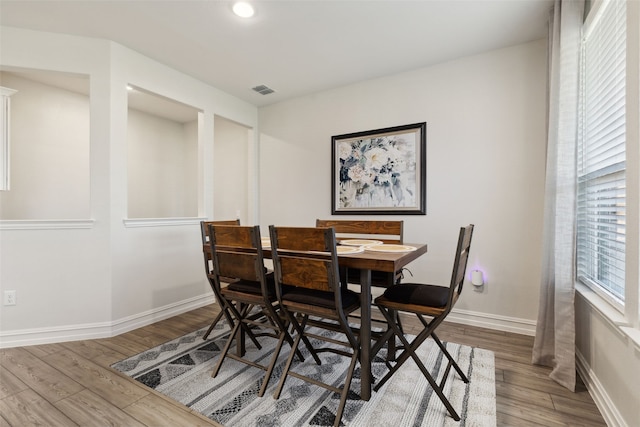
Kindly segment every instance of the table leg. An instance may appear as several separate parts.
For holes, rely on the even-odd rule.
[[[389,339],[387,343],[387,361],[396,361],[396,351],[397,349],[395,343],[396,337],[394,333]],[[399,313],[394,310],[389,310],[392,318],[398,322],[399,317]]]
[[[238,330],[236,338],[236,352],[239,357],[243,357],[246,352],[246,345],[245,334],[241,326]],[[236,305],[237,310],[241,313],[242,308],[243,310],[242,304],[238,302]]]
[[[367,401],[371,398],[372,377],[371,372],[371,282],[371,270],[365,269],[361,269],[360,277],[361,291],[360,295],[361,299],[361,329],[360,333],[361,349],[360,355],[361,373],[361,399]]]

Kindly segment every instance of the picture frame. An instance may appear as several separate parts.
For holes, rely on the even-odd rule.
[[[332,214],[426,215],[426,122],[332,136]]]

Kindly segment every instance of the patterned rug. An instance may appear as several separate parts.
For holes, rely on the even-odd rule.
[[[288,378],[280,398],[276,401],[272,396],[290,348],[284,347],[266,393],[261,399],[257,395],[264,372],[228,358],[216,378],[210,377],[229,332],[228,326],[221,322],[206,341],[202,340],[206,327],[116,363],[111,366],[121,372],[225,426],[332,426],[340,396],[320,387],[304,382],[293,377]],[[446,342],[448,349],[471,381],[466,385],[452,370],[444,392],[462,418],[459,423],[453,420],[414,363],[410,360],[377,392],[373,392],[370,401],[359,400],[360,382],[358,366],[351,385],[351,392],[341,422],[349,426],[496,426],[494,354],[490,351]],[[330,353],[321,354],[322,365],[317,366],[304,350],[305,362],[294,362],[294,370],[319,377],[322,381],[342,385],[349,359]],[[420,348],[418,353],[426,367],[432,372],[443,370],[446,366],[434,342],[430,338]],[[266,365],[275,345],[275,339],[259,338],[263,348],[259,352],[249,341],[247,345],[247,357]],[[383,349],[374,360],[372,372],[377,380],[387,372]],[[326,336],[333,333],[322,331]]]

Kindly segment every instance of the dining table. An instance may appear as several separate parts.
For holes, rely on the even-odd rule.
[[[404,243],[400,245],[388,245],[396,250],[389,251],[368,249],[365,245],[361,251],[347,252],[339,252],[338,260],[339,266],[360,271],[360,337],[361,347],[360,351],[361,379],[361,392],[360,396],[362,400],[370,400],[372,388],[372,359],[375,355],[371,354],[372,345],[371,287],[372,289],[371,272],[378,271],[394,273],[400,270],[427,252],[427,244],[421,243]],[[272,257],[268,239],[263,237],[263,256],[268,259]],[[244,354],[244,336],[239,341],[239,351]],[[202,246],[205,251],[210,251],[208,244]],[[397,250],[397,246],[404,246],[406,250]]]
[[[371,271],[380,271],[394,273],[400,270],[427,252],[427,244],[402,243],[410,249],[405,251],[394,251],[366,250],[358,253],[348,254],[339,254],[338,261],[340,266],[360,270],[360,295],[361,311],[360,338],[361,346],[360,353],[361,375],[361,400],[367,400],[371,399],[372,381],[372,363],[371,345],[372,328],[371,315],[371,290],[372,286],[371,277]]]

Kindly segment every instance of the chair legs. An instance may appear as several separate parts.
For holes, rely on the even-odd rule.
[[[276,320],[277,327],[280,332],[278,342],[275,348],[270,362],[266,369],[266,373],[259,391],[258,396],[263,397],[278,359],[280,352],[285,341],[288,342],[292,349],[291,354],[297,356],[302,363],[305,360],[297,345],[294,345],[294,341],[288,331],[288,324],[278,317]],[[315,357],[313,349],[309,341],[303,336],[305,345]]]
[[[276,390],[273,395],[275,399],[279,398],[283,389],[286,380],[289,375],[322,387],[326,389],[340,394],[340,401],[336,411],[336,416],[334,422],[334,427],[339,427],[345,407],[356,365],[359,360],[359,346],[353,349],[352,353],[337,350],[331,352],[351,357],[350,365],[345,376],[345,383],[341,388],[332,386],[324,383],[314,378],[311,378],[295,372],[291,371],[292,362],[295,354],[301,341],[308,341],[305,331],[310,316],[305,315],[299,324],[294,318],[292,321],[297,333],[292,346],[292,351],[288,358]],[[318,356],[315,350],[311,347],[310,351],[317,365],[321,365],[321,361]]]
[[[397,359],[396,364],[390,368],[389,372],[375,385],[374,390],[378,391],[409,358],[412,358],[448,411],[455,421],[459,421],[460,417],[444,394],[443,390],[451,368],[452,366],[464,382],[469,383],[468,379],[453,358],[439,338],[435,335],[434,331],[442,319],[435,318],[428,322],[420,315],[416,314],[425,327],[416,337],[412,342],[408,341],[403,332],[394,320],[396,316],[393,311],[380,307],[380,310],[388,321],[389,328],[400,340],[404,348],[404,350]],[[440,384],[436,382],[415,352],[419,347],[430,335],[432,337],[448,361],[447,366],[442,377]]]
[[[220,311],[213,321],[212,322],[210,326],[202,338],[204,340],[208,339],[208,338],[210,334],[222,317],[224,313],[223,311]]]
[[[227,356],[232,343],[234,339],[240,328],[240,324],[243,322],[237,322],[231,331],[229,336],[221,353],[220,353],[218,362],[214,370],[211,375],[211,376],[215,378],[219,372],[220,368],[221,368],[222,364]]]
[[[308,320],[308,316],[304,316],[302,320],[302,324],[298,324],[298,323],[291,315],[292,319],[291,322],[296,330],[297,332],[296,336],[291,346],[292,350],[288,358],[282,374],[277,388],[273,395],[275,400],[279,398],[285,383],[288,374],[289,374],[291,365],[296,351],[298,351],[298,346],[304,335],[303,331],[306,326]],[[311,353],[316,363],[320,366],[321,362],[316,352],[311,349]]]
[[[280,352],[285,340],[289,341],[292,339],[285,328],[280,331],[278,342],[272,356],[272,358],[266,370],[266,373],[264,378],[260,389],[258,395],[260,397],[264,396],[267,387],[278,359]],[[303,356],[300,354],[300,359]],[[297,347],[295,351],[297,354]],[[294,353],[294,351],[291,352]]]
[[[232,328],[234,324],[233,320],[222,304],[220,304],[220,311],[214,319],[206,332],[203,336],[203,340],[207,340],[209,336],[219,321],[221,320],[222,316],[225,316],[230,327]],[[219,297],[218,299],[217,297],[218,301],[220,301]]]
[[[339,427],[346,404],[347,399],[356,364],[358,361],[360,356],[358,350],[356,349],[353,354],[350,365],[345,378],[345,383],[342,390],[340,402],[336,412],[336,417],[334,423],[334,427]]]
[[[219,321],[221,320],[222,316],[226,314],[224,310],[221,310],[217,315],[206,332],[203,336],[202,338],[203,340],[207,340],[209,336]],[[233,324],[230,319],[229,317],[227,320],[232,328]]]
[[[288,322],[283,321],[277,313],[269,313],[263,310],[259,315],[249,315],[254,306],[251,304],[242,304],[239,311],[235,306],[229,308],[229,311],[236,320],[231,322],[233,326],[228,338],[219,356],[219,359],[211,375],[213,377],[217,376],[226,357],[229,357],[246,364],[266,371],[263,381],[258,394],[259,398],[263,396],[270,380],[282,347],[285,341],[289,343],[295,351],[292,351],[292,356],[297,356],[299,360],[304,361],[304,357],[298,348],[294,346],[294,341],[288,330]],[[241,331],[250,337],[258,349],[262,348],[257,340],[256,336],[267,335],[278,338],[278,341],[268,365],[262,365],[252,361],[243,358],[244,354],[237,354],[229,353],[232,344],[235,339],[239,337]],[[256,327],[256,323],[252,321],[255,317],[264,317],[266,323],[262,323],[259,327],[273,329],[277,336],[272,333],[262,334],[254,334],[249,324]],[[306,337],[302,337],[305,345],[311,352],[317,358],[313,351],[311,344]]]
[[[243,305],[239,312],[232,304],[228,304],[228,310],[232,313],[236,320],[237,321],[231,323],[232,327],[231,331],[223,349],[219,356],[218,362],[212,374],[212,377],[216,377],[221,367],[223,362],[227,356],[232,343],[239,333],[240,329],[246,334],[248,335],[258,349],[261,349],[262,347],[249,327],[243,321],[247,314],[253,307],[253,305]],[[230,357],[237,358],[241,358],[242,354],[238,355],[240,356],[230,355]]]

